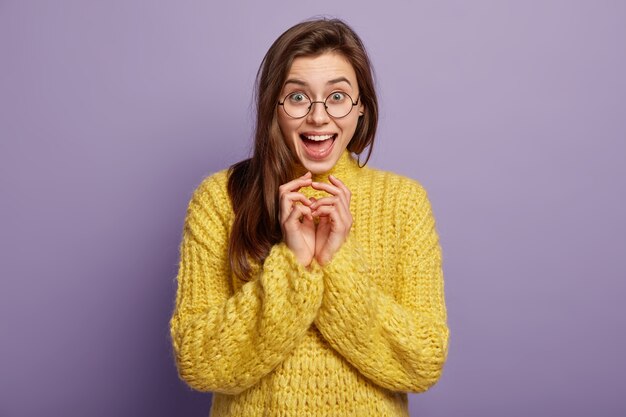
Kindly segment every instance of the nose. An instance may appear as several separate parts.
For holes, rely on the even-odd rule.
[[[326,106],[324,102],[320,101],[311,102],[311,107],[307,117],[310,123],[318,125],[328,123],[329,119],[329,116],[326,110]],[[316,104],[321,104],[317,106]]]

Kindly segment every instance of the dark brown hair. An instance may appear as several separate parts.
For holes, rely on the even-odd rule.
[[[300,23],[285,31],[272,45],[266,54],[257,73],[255,92],[257,117],[253,156],[231,166],[229,170],[228,191],[235,214],[229,242],[229,255],[231,267],[235,275],[243,280],[250,280],[250,261],[263,262],[273,245],[281,241],[282,234],[278,216],[278,187],[293,179],[297,161],[283,138],[277,122],[277,105],[283,84],[295,58],[305,56],[310,57],[329,52],[340,53],[350,62],[355,71],[360,92],[360,99],[364,107],[364,115],[358,119],[356,130],[346,149],[359,155],[369,146],[365,166],[371,154],[378,121],[378,106],[370,60],[361,39],[347,24],[340,20],[323,18]]]

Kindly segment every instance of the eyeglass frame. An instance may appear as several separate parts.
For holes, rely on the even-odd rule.
[[[361,95],[357,96],[356,102],[352,102],[352,97],[348,93],[341,91],[334,91],[329,94],[324,101],[312,101],[309,96],[304,93],[300,93],[309,99],[310,103],[307,111],[303,116],[297,117],[292,116],[285,110],[284,105],[287,98],[294,93],[289,93],[284,97],[282,102],[276,103],[280,106],[283,106],[283,110],[287,116],[293,119],[301,119],[309,115],[314,104],[318,103],[322,103],[328,116],[334,119],[341,119],[348,116],[352,111],[353,107],[359,104],[360,96]],[[338,117],[331,115],[328,111],[328,106],[325,104],[329,97],[338,92],[344,94],[348,97],[351,103],[350,111],[343,116]]]

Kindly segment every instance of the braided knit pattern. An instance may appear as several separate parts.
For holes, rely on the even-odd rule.
[[[254,274],[250,282],[242,282],[231,273],[228,258],[228,239],[234,216],[226,188],[228,173],[224,170],[205,178],[193,193],[187,211],[181,244],[175,307],[170,322],[170,331],[179,377],[195,390],[214,392],[211,413],[213,417],[240,416],[408,416],[407,392],[423,392],[439,380],[447,356],[449,332],[445,305],[441,250],[430,203],[425,190],[417,181],[395,174],[367,167],[361,168],[346,150],[331,172],[346,184],[352,194],[350,209],[354,221],[348,239],[324,268],[314,261],[308,268],[301,266],[289,248],[282,242],[273,247],[263,265],[253,265]],[[308,188],[300,190],[307,196],[324,197],[326,192]],[[329,182],[325,176],[315,176],[313,180]]]

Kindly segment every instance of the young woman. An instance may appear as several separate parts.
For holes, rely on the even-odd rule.
[[[448,338],[441,251],[429,200],[423,187],[415,180],[363,166],[355,157],[369,148],[365,163],[371,153],[377,125],[378,108],[370,63],[363,44],[355,32],[342,21],[322,19],[301,23],[284,32],[268,50],[257,76],[257,122],[253,157],[205,178],[192,195],[186,217],[180,252],[176,306],[169,324],[179,376],[196,390],[214,392],[211,416],[408,416],[407,392],[424,392],[439,379],[447,356]]]

